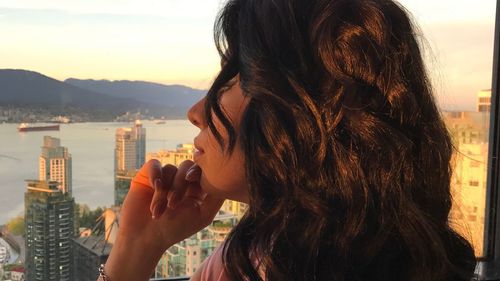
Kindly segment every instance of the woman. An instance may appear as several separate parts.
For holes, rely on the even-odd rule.
[[[450,227],[448,217],[451,206],[450,183],[452,144],[434,101],[417,40],[417,34],[405,10],[392,0],[231,0],[220,13],[215,29],[216,41],[223,67],[205,98],[191,108],[187,117],[201,130],[196,140],[195,164],[185,161],[178,169],[151,161],[144,166],[132,184],[123,208],[119,237],[104,269],[110,280],[147,280],[163,251],[209,224],[225,198],[248,203],[249,209],[221,247],[209,257],[192,279],[201,280],[470,280],[476,263],[471,245]]]

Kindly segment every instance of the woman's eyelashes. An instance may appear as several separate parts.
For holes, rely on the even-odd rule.
[[[219,93],[222,94],[230,89],[231,87],[232,86],[226,84],[224,85],[219,89]]]
[[[228,81],[220,88],[219,93],[221,93],[221,94],[229,90],[236,84],[237,80],[237,79],[235,76],[234,78]]]
[[[236,79],[232,79],[227,82],[219,89],[218,94],[218,105],[221,106],[221,101],[224,93],[230,90],[236,84],[237,80]]]

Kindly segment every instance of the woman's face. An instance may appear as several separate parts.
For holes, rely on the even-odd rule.
[[[204,111],[206,98],[193,105],[188,112],[188,117],[191,122],[200,129],[200,132],[194,140],[194,144],[197,150],[194,155],[194,162],[201,168],[202,172],[200,183],[205,192],[218,197],[248,203],[248,196],[247,183],[244,165],[245,161],[245,157],[240,145],[238,137],[233,151],[230,155],[228,152],[223,151],[212,132],[208,126]],[[222,110],[231,123],[237,133],[238,132],[242,116],[249,102],[249,98],[244,96],[239,84],[239,75],[227,84],[229,85],[224,90],[220,99],[220,105]],[[228,134],[218,118],[212,114],[214,124],[224,140],[226,145],[229,140]]]

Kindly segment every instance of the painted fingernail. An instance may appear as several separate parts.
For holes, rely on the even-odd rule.
[[[157,178],[154,183],[155,187],[154,185],[156,191],[161,191],[162,182],[160,178]]]
[[[151,207],[152,219],[154,219],[158,216],[156,216],[157,212],[157,205],[155,201]]]
[[[199,181],[201,174],[201,170],[199,166],[197,165],[193,165],[187,172],[185,178],[186,181],[193,182]]]

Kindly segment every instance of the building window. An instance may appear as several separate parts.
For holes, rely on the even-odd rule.
[[[478,187],[479,185],[479,181],[475,180],[471,180],[470,182],[469,180],[469,186]]]

